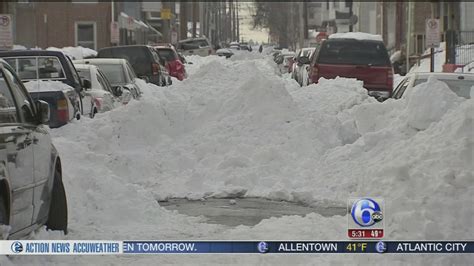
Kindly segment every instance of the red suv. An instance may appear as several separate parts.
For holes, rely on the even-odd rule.
[[[157,53],[158,53],[160,58],[164,59],[166,62],[166,66],[170,75],[176,78],[181,81],[187,76],[183,62],[180,59],[177,52],[176,51],[173,46],[169,45],[170,46],[164,45],[162,46],[155,46],[153,47]]]
[[[369,95],[376,97],[378,99],[386,99],[391,96],[393,88],[393,71],[386,48],[383,42],[378,40],[370,39],[334,38],[331,37],[323,42],[318,52],[315,52],[311,61],[311,66],[309,76],[310,82],[317,83],[320,78],[332,79],[338,77],[354,78],[363,81],[365,88],[369,91]]]

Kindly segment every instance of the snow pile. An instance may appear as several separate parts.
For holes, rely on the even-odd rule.
[[[74,60],[95,57],[97,56],[97,52],[94,50],[89,48],[85,48],[81,46],[77,46],[79,47],[64,47],[62,48],[50,47],[45,50],[60,51],[61,51],[70,57]]]
[[[381,35],[377,35],[361,32],[348,32],[346,33],[334,33],[330,35],[329,34],[329,39],[339,39],[337,38],[348,39],[367,40],[379,41],[383,41],[383,39]]]
[[[14,46],[13,44],[12,50],[26,50],[28,49],[24,46],[23,45],[19,45],[15,44]]]
[[[24,84],[26,89],[31,93],[40,92],[57,91],[61,91],[74,90],[72,87],[62,82],[58,81],[50,81],[34,80],[36,81],[32,81],[26,82]]]
[[[425,84],[420,84],[399,100],[391,100],[381,103],[368,96],[360,81],[348,79],[323,80],[301,89],[293,80],[280,78],[275,73],[275,65],[270,58],[261,59],[229,60],[215,56],[203,57],[191,56],[190,78],[167,87],[148,86],[141,101],[135,101],[92,119],[84,119],[52,131],[55,143],[63,159],[64,177],[71,213],[71,238],[112,239],[344,239],[348,218],[337,216],[326,218],[316,214],[299,217],[292,216],[268,219],[253,227],[240,226],[234,229],[200,223],[198,218],[185,217],[161,208],[156,201],[172,197],[185,197],[195,199],[210,197],[254,196],[304,202],[310,205],[344,206],[349,197],[369,196],[385,198],[387,239],[468,239],[474,235],[473,223],[474,163],[473,159],[474,139],[473,131],[474,101],[457,97],[441,82],[431,79]],[[418,262],[435,263],[442,259],[443,264],[468,263],[463,257],[439,257],[417,256]],[[299,262],[312,263],[321,257],[302,257]],[[40,238],[58,238],[59,234],[42,232]],[[221,264],[230,257],[215,256],[215,261]],[[246,257],[249,263],[256,263],[258,259]],[[398,258],[404,265],[407,259]]]

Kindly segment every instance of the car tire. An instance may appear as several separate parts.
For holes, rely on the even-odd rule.
[[[0,225],[4,225],[7,221],[7,214],[5,205],[5,201],[3,197],[0,197]]]
[[[171,77],[168,77],[168,85],[172,85],[172,81]]]
[[[3,197],[0,197],[0,240],[7,240],[8,238],[8,233],[5,235],[3,231],[4,230],[3,225],[7,225],[6,224],[8,220],[8,217],[5,200]]]
[[[96,108],[94,108],[90,115],[90,118],[94,118],[97,113],[98,113]]]
[[[62,180],[61,167],[55,167],[53,188],[52,192],[49,212],[48,219],[46,225],[46,230],[60,230],[67,234],[68,232],[67,226],[68,224],[68,215],[66,194]]]

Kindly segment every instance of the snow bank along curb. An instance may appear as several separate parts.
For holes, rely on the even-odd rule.
[[[474,213],[471,207],[473,202],[473,131],[474,101],[459,98],[443,87],[443,83],[431,79],[427,85],[421,84],[399,101],[389,100],[381,104],[369,97],[359,81],[348,79],[322,80],[319,84],[301,88],[292,80],[282,79],[275,74],[276,65],[267,58],[230,60],[212,56],[203,58],[193,57],[188,79],[163,88],[150,85],[141,100],[97,116],[95,120],[85,119],[52,131],[55,144],[63,158],[65,186],[68,193],[71,215],[71,238],[115,239],[134,238],[164,239],[183,238],[209,239],[263,237],[269,239],[285,238],[318,239],[343,238],[347,217],[324,218],[318,215],[268,219],[253,228],[224,229],[217,225],[197,224],[198,218],[185,217],[159,207],[156,201],[170,197],[202,198],[241,195],[298,201],[314,205],[322,204],[344,206],[348,197],[363,196],[384,197],[386,204],[386,228],[389,239],[463,239],[473,235],[472,220]],[[61,236],[43,232],[41,238],[53,238]],[[281,234],[281,229],[283,223],[287,234]],[[316,225],[308,230],[307,224]]]

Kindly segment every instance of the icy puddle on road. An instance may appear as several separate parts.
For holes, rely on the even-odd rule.
[[[346,207],[311,207],[298,203],[283,201],[277,201],[260,198],[238,198],[234,199],[222,198],[209,198],[205,200],[189,200],[188,199],[170,199],[166,201],[159,201],[159,205],[169,210],[175,210],[182,214],[192,216],[204,216],[208,223],[220,224],[233,227],[240,225],[253,226],[259,223],[261,220],[273,217],[279,217],[293,215],[303,216],[310,213],[317,213],[323,216],[345,215],[347,211]]]

